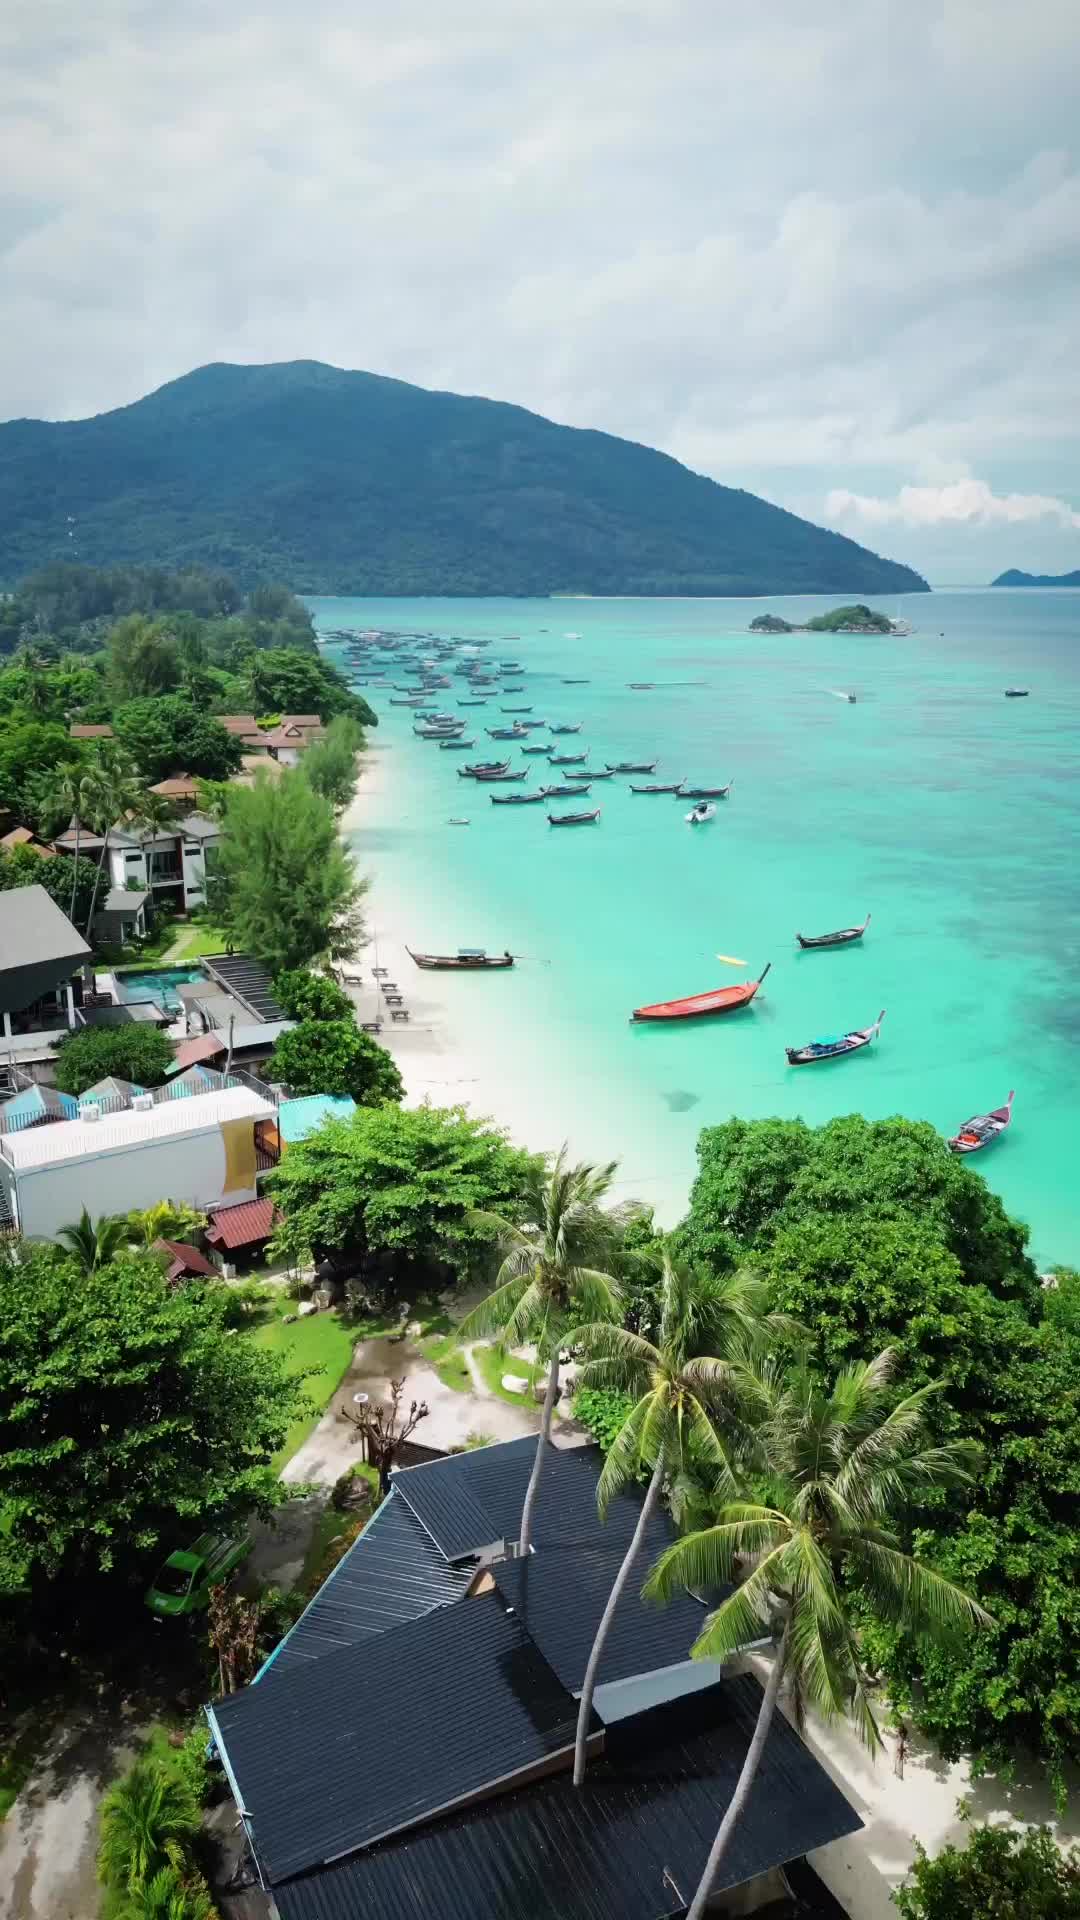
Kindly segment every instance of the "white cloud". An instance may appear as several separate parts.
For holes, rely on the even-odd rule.
[[[997,496],[984,480],[963,479],[941,486],[903,486],[893,498],[865,496],[842,489],[831,489],[826,500],[826,517],[832,522],[855,520],[874,527],[897,522],[913,529],[947,525],[983,527],[1051,521],[1066,529],[1080,529],[1080,513],[1059,497],[1018,493]]]

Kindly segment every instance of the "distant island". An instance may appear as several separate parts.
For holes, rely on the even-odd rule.
[[[859,634],[886,633],[903,633],[911,631],[907,622],[893,620],[887,615],[864,604],[859,603],[838,607],[802,623],[792,623],[772,614],[756,617],[750,624],[750,632],[777,634],[801,632],[825,632]]]
[[[919,574],[744,491],[718,484],[654,449],[601,432],[564,427],[514,405],[421,388],[377,375],[305,361],[262,366],[217,364],[197,369],[131,405],[89,419],[54,423],[25,420],[0,425],[0,587],[10,586],[60,555],[89,566],[201,567],[227,573],[244,589],[275,578],[304,593],[372,595],[495,595],[752,596],[799,593],[891,595],[929,589]]]
[[[1061,575],[1047,575],[1031,574],[1015,569],[1010,569],[1000,575],[990,583],[992,587],[1048,587],[1071,588],[1080,587],[1080,569]]]

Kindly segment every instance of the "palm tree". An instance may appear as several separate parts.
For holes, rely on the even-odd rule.
[[[109,1263],[130,1242],[131,1230],[127,1220],[122,1216],[101,1215],[95,1223],[84,1206],[78,1222],[57,1229],[57,1238],[63,1242],[88,1275]]]
[[[200,1829],[200,1812],[190,1789],[151,1759],[138,1759],[129,1774],[112,1786],[101,1805],[98,1875],[103,1882],[135,1894],[165,1867],[182,1865],[184,1843],[190,1841]]]
[[[587,1739],[596,1678],[612,1622],[666,1481],[695,1468],[732,1494],[737,1490],[728,1455],[713,1420],[718,1399],[728,1397],[738,1370],[731,1357],[744,1355],[766,1335],[788,1325],[767,1312],[767,1290],[757,1278],[743,1271],[719,1277],[696,1273],[665,1254],[660,1289],[660,1321],[656,1345],[637,1333],[604,1322],[575,1331],[572,1339],[589,1356],[579,1376],[580,1385],[632,1394],[636,1401],[611,1445],[597,1487],[597,1506],[603,1521],[611,1498],[638,1480],[643,1465],[653,1469],[634,1533],[616,1576],[591,1649],[580,1698],[573,1779],[580,1787],[585,1775]]]
[[[117,821],[135,810],[141,793],[133,764],[122,754],[103,752],[90,778],[91,805],[87,816],[103,837],[85,933],[92,945],[92,929],[102,874],[109,852],[111,831]]]
[[[71,892],[68,918],[74,923],[78,878],[82,822],[93,811],[96,791],[95,770],[77,766],[60,768],[56,773],[49,791],[48,801],[74,825],[75,841]]]
[[[160,1869],[138,1889],[130,1894],[122,1912],[122,1920],[214,1920],[214,1910],[209,1896],[202,1887],[185,1882],[175,1866],[168,1864]]]
[[[638,1209],[632,1206],[605,1210],[602,1204],[612,1185],[616,1165],[568,1164],[565,1145],[551,1168],[537,1171],[525,1200],[525,1225],[488,1214],[474,1216],[494,1231],[507,1252],[497,1276],[495,1291],[460,1324],[458,1340],[466,1341],[499,1332],[503,1349],[534,1339],[540,1354],[548,1359],[548,1375],[537,1449],[523,1505],[519,1543],[520,1554],[529,1552],[533,1511],[558,1391],[561,1341],[573,1318],[590,1322],[617,1319],[620,1299],[617,1281],[597,1264],[611,1265],[617,1254],[626,1223]]]
[[[717,1873],[748,1798],[765,1745],[782,1685],[792,1687],[798,1711],[809,1701],[828,1721],[846,1713],[871,1752],[881,1746],[881,1735],[861,1670],[849,1586],[857,1584],[879,1618],[931,1635],[989,1624],[989,1617],[969,1594],[901,1549],[895,1525],[909,1497],[971,1482],[980,1454],[972,1443],[926,1444],[926,1406],[940,1383],[931,1383],[886,1411],[885,1398],[895,1359],[888,1349],[872,1361],[842,1369],[829,1392],[814,1380],[804,1357],[786,1377],[775,1355],[743,1368],[743,1385],[756,1401],[760,1501],[729,1501],[721,1507],[717,1524],[677,1541],[658,1561],[644,1587],[644,1597],[663,1602],[678,1588],[714,1587],[740,1576],[739,1583],[712,1615],[691,1651],[694,1657],[724,1660],[765,1636],[773,1641],[773,1658],[756,1725],[734,1793],[721,1822],[686,1920],[701,1920]]]

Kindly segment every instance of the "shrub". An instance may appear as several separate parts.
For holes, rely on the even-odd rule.
[[[376,1107],[388,1101],[399,1102],[405,1089],[392,1055],[356,1026],[351,1009],[349,1020],[308,1019],[282,1034],[274,1049],[269,1070],[274,1079],[287,1087],[293,1095],[322,1094],[351,1096],[359,1106]]]
[[[103,1078],[115,1076],[145,1087],[155,1087],[163,1083],[175,1058],[172,1044],[155,1027],[134,1025],[118,1028],[87,1028],[68,1035],[57,1047],[55,1074],[56,1085],[61,1091],[77,1096]]]
[[[343,989],[324,975],[301,967],[280,971],[273,980],[273,994],[288,1017],[297,1021],[323,1021],[352,1020],[354,1015],[352,1003]]]
[[[624,1424],[634,1404],[632,1396],[612,1390],[591,1388],[582,1388],[575,1396],[573,1403],[574,1416],[592,1435],[606,1454]]]
[[[136,1893],[164,1867],[178,1865],[185,1848],[199,1831],[200,1819],[197,1799],[186,1782],[170,1775],[157,1759],[138,1759],[129,1774],[112,1786],[102,1802],[98,1863],[99,1876],[104,1884]]]
[[[909,1881],[892,1896],[904,1920],[1080,1920],[1080,1852],[1060,1853],[1048,1828],[1019,1831],[987,1826],[974,1829],[964,1849],[948,1846],[932,1860],[920,1847]]]

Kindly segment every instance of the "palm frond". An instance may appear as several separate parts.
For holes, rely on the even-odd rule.
[[[783,1541],[759,1561],[744,1581],[725,1598],[708,1618],[704,1627],[691,1649],[691,1658],[725,1660],[773,1630],[777,1606],[777,1583],[781,1577],[789,1542]]]
[[[654,1564],[642,1590],[643,1599],[663,1605],[680,1589],[707,1589],[725,1584],[732,1580],[738,1559],[757,1554],[781,1537],[785,1544],[790,1535],[786,1521],[768,1510],[747,1505],[739,1516],[686,1536],[672,1544]]]
[[[596,1499],[600,1520],[604,1521],[611,1499],[635,1481],[642,1462],[641,1434],[650,1408],[647,1394],[634,1405],[610,1446],[597,1485]]]
[[[459,1324],[455,1332],[458,1343],[485,1338],[505,1327],[529,1283],[527,1274],[519,1274],[507,1280],[474,1308]]]
[[[875,1610],[887,1619],[917,1632],[936,1632],[994,1625],[993,1618],[966,1590],[912,1556],[876,1540],[864,1538],[850,1548],[850,1563],[864,1584]]]

